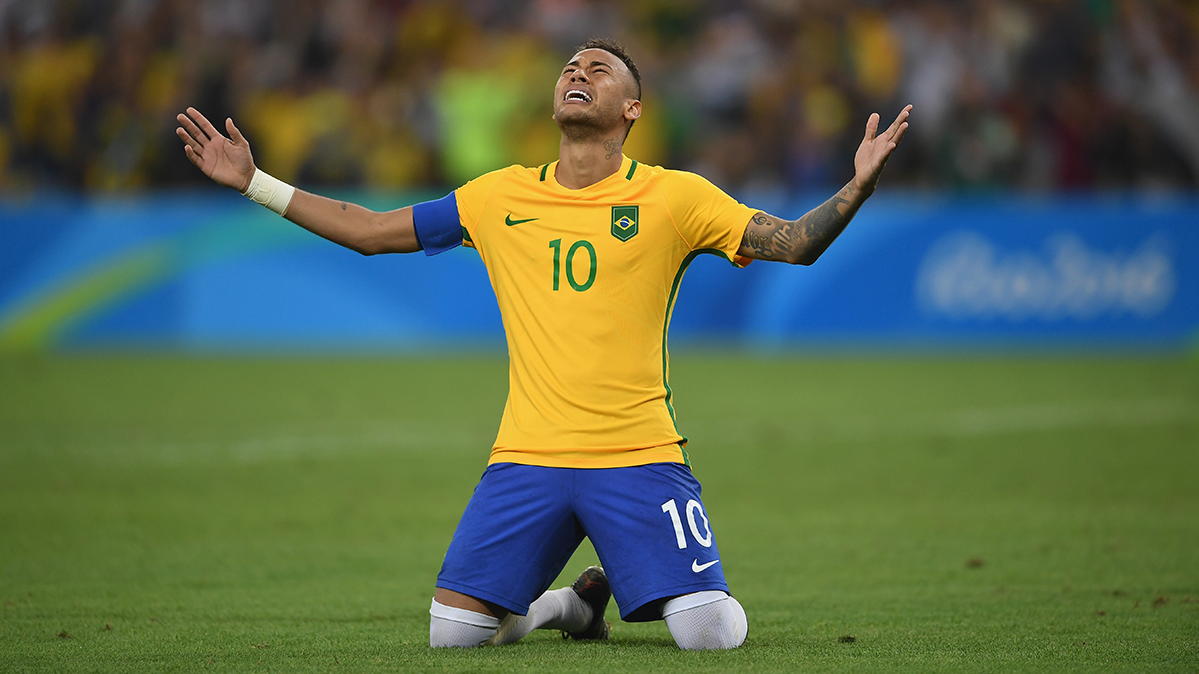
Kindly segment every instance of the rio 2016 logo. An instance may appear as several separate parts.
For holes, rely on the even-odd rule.
[[[1065,320],[1091,320],[1106,316],[1130,315],[1148,319],[1163,312],[1175,295],[1176,271],[1163,237],[1152,237],[1130,252],[1106,252],[1093,249],[1077,236],[1065,232],[1047,240],[1041,251],[1019,250],[1004,251],[979,233],[959,232],[945,237],[931,247],[921,264],[916,283],[917,301],[926,312],[958,320],[988,319],[1060,321]]]

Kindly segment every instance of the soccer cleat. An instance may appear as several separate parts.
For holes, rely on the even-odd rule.
[[[611,624],[604,619],[604,614],[611,595],[610,587],[603,568],[599,566],[591,566],[584,570],[571,586],[572,590],[585,602],[593,608],[593,619],[586,629],[578,632],[562,632],[563,639],[570,637],[576,640],[608,640]]]

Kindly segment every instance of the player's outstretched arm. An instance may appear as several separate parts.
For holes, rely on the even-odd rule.
[[[421,249],[415,230],[411,206],[381,214],[347,202],[340,202],[292,188],[258,170],[254,164],[249,144],[230,118],[225,120],[228,137],[223,135],[197,110],[189,107],[186,113],[177,116],[180,127],[175,131],[183,142],[186,157],[206,175],[221,185],[235,189],[317,235],[363,254],[413,252]]]
[[[911,109],[911,104],[903,109],[891,126],[882,133],[876,133],[880,118],[877,113],[872,114],[867,122],[864,138],[855,155],[855,177],[835,195],[823,204],[794,221],[789,221],[761,212],[756,213],[747,227],[738,254],[746,257],[807,265],[813,264],[845,228],[865,200],[874,192],[884,166],[906,132]]]

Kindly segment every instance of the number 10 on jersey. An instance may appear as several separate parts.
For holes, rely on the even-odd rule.
[[[594,282],[597,274],[597,256],[593,246],[588,240],[579,240],[568,247],[564,263],[566,280],[573,290],[580,292],[588,290]],[[552,287],[554,291],[559,291],[562,272],[561,250],[562,244],[561,238],[550,241],[549,246],[553,251],[553,272]],[[586,250],[588,257],[588,274],[585,282],[579,283],[576,279],[574,273],[574,257],[580,249]]]

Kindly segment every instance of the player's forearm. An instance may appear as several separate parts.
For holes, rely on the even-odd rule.
[[[743,242],[757,258],[783,261],[793,264],[809,265],[815,262],[848,225],[868,195],[861,189],[851,182],[823,204],[813,209],[797,220],[786,221],[761,212],[755,215]]]
[[[853,218],[868,195],[851,181],[836,194],[820,206],[810,211],[795,222],[794,229],[799,242],[792,263],[809,265],[815,262],[841,233]]]
[[[413,223],[411,207],[381,213],[375,212],[355,204],[331,199],[296,189],[284,217],[296,224],[320,236],[364,255],[411,252],[420,250]]]

